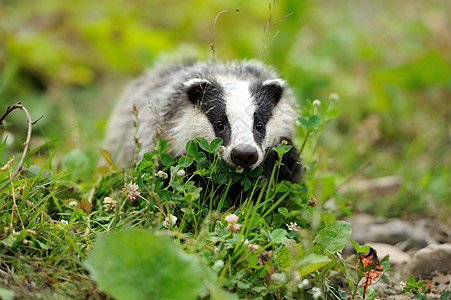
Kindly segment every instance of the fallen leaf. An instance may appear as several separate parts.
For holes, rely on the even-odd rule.
[[[363,274],[366,279],[364,283],[362,284],[363,290],[363,299],[365,299],[365,297],[367,289],[372,283],[380,274],[383,270],[385,268],[381,265],[380,265],[376,250],[372,248],[370,248],[370,250],[368,254],[359,258],[359,262],[361,262],[363,266],[363,270],[364,272]],[[369,271],[368,267],[370,267]]]

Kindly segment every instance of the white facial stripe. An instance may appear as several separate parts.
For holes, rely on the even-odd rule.
[[[234,165],[230,157],[232,149],[241,144],[248,144],[253,146],[257,149],[258,155],[258,161],[250,168],[254,168],[262,163],[264,156],[263,152],[260,146],[255,142],[253,130],[254,124],[254,113],[256,109],[249,91],[249,82],[234,80],[229,79],[228,81],[222,84],[225,91],[226,97],[225,101],[226,105],[226,113],[231,129],[231,134],[230,141],[225,150],[223,158],[231,165]]]
[[[190,79],[182,84],[186,87],[190,87],[196,85],[200,85],[204,83],[211,84],[208,80],[203,79],[199,78],[192,78],[194,79]]]
[[[224,86],[226,90],[226,106],[227,116],[232,130],[231,139],[231,144],[235,146],[242,143],[252,144],[253,140],[253,118],[255,110],[255,106],[249,92],[249,82],[236,81],[233,83],[227,84]]]
[[[286,82],[284,80],[280,79],[269,79],[265,81],[264,81],[262,85],[280,85],[278,86],[284,87],[286,86]]]

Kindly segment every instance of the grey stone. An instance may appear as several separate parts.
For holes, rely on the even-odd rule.
[[[413,248],[420,249],[425,247],[430,244],[435,244],[438,242],[432,238],[423,226],[418,225],[416,226],[398,219],[386,220],[377,220],[368,215],[362,214],[353,216],[349,220],[353,226],[353,232],[351,238],[360,244],[364,244],[369,242],[384,243],[395,245],[398,244],[402,250],[405,250]]]
[[[421,279],[426,279],[431,277],[435,272],[439,272],[445,274],[451,271],[451,244],[447,244],[435,245],[430,245],[416,252],[412,258],[410,262],[406,267],[404,271],[404,276],[408,276],[408,274],[412,274],[416,280]]]

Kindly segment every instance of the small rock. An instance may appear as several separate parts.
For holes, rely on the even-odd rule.
[[[443,244],[439,245],[430,245],[416,252],[409,264],[406,267],[405,271],[405,275],[412,274],[416,280],[420,279],[424,279],[428,278],[432,276],[434,272],[438,272],[446,274],[451,270],[451,244]]]
[[[368,242],[385,243],[394,245],[400,243],[403,250],[414,248],[420,249],[425,247],[430,244],[437,244],[437,241],[432,238],[427,232],[424,227],[411,225],[408,223],[398,219],[387,220],[383,223],[377,223],[375,219],[367,215],[356,215],[349,218],[349,220],[353,226],[353,232],[351,238],[360,244],[364,244]]]
[[[379,243],[368,243],[365,245],[368,245],[375,249],[377,253],[379,260],[380,260],[387,255],[389,255],[389,261],[391,266],[394,267],[399,267],[404,265],[410,261],[411,257],[406,253],[394,246],[389,244]]]
[[[401,294],[399,295],[390,296],[386,299],[391,300],[409,300],[414,299],[416,298],[412,298],[408,296]]]
[[[445,274],[439,273],[434,276],[434,281],[439,284],[449,284],[451,281],[451,275],[447,274]]]

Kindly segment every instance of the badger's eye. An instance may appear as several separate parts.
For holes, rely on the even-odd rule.
[[[258,132],[262,132],[264,128],[264,126],[262,122],[258,122],[255,124],[255,128]]]
[[[218,131],[223,131],[225,129],[225,125],[222,121],[218,121],[217,123],[216,121],[215,128]]]

